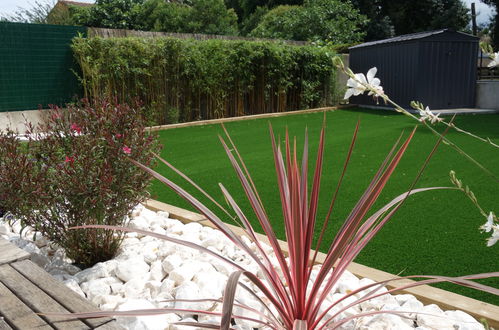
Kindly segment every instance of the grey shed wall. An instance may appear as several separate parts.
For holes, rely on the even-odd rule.
[[[423,37],[404,40],[404,36],[394,38],[388,40],[402,39],[398,41],[382,41],[356,46],[350,49],[350,68],[356,73],[366,73],[372,67],[378,67],[377,75],[386,93],[396,102],[406,108],[410,108],[410,101],[415,100],[419,101],[433,109],[443,109],[467,107],[475,107],[476,78],[477,70],[476,66],[478,54],[478,38],[457,32],[443,30],[427,34],[422,33]],[[351,98],[350,102],[371,105],[376,105],[376,101],[366,96],[360,96]]]

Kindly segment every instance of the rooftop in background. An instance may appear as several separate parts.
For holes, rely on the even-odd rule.
[[[94,3],[83,2],[75,1],[63,0],[59,0],[56,5],[56,6],[59,4],[70,5],[82,7],[90,7],[94,5]]]
[[[440,29],[442,30],[428,31],[415,33],[403,35],[381,40],[363,43],[355,46],[349,47],[349,49],[353,49],[383,44],[390,43],[408,41],[419,39],[422,39],[430,37],[447,33],[452,33],[455,35],[461,35],[465,38],[479,38],[472,35],[466,33],[460,32],[455,31],[451,29]]]

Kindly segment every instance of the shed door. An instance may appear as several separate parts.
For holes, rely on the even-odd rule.
[[[474,107],[475,100],[477,51],[477,46],[476,42],[449,41],[433,41],[431,42],[421,42],[420,47],[420,61],[421,75],[419,81],[422,99],[420,101],[434,109],[444,109],[468,107]]]

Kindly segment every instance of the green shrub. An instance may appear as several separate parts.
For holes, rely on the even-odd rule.
[[[139,105],[131,106],[100,101],[91,104],[87,102],[63,110],[56,108],[50,110],[46,120],[37,129],[43,133],[35,133],[31,126],[26,131],[32,135],[22,146],[11,131],[0,134],[0,172],[2,180],[0,195],[5,202],[5,207],[24,225],[31,226],[53,242],[64,248],[69,258],[86,267],[114,257],[123,237],[108,230],[67,230],[71,227],[92,224],[106,224],[125,225],[126,217],[134,206],[146,198],[150,177],[127,160],[127,156],[154,165],[152,152],[158,151],[157,139],[145,131]]]
[[[253,31],[249,35],[256,37],[275,38],[293,40],[316,41],[329,41],[335,43],[348,43],[361,41],[364,36],[363,28],[367,22],[365,16],[361,15],[353,6],[349,1],[329,0],[306,0],[302,6],[292,6],[284,5],[276,7],[266,13]]]
[[[174,108],[179,110],[178,119],[182,122],[203,119],[210,119],[252,114],[286,111],[333,104],[335,67],[331,64],[334,53],[328,47],[296,46],[282,43],[257,41],[209,40],[200,41],[169,38],[76,38],[73,42],[73,50],[82,70],[82,80],[86,97],[118,98],[122,103],[138,97],[154,115],[158,124],[167,123],[169,109]]]

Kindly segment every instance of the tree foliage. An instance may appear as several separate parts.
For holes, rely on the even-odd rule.
[[[446,28],[450,28],[456,30],[464,30],[467,26],[470,20],[469,11],[460,0],[421,0],[417,1],[409,0],[401,0],[397,1],[381,0],[382,13],[390,18],[393,24],[396,35]]]
[[[495,14],[492,18],[490,26],[491,38],[492,44],[495,48],[499,48],[499,21],[498,17],[499,13],[499,0],[480,0],[484,3],[495,8]]]
[[[306,0],[302,6],[281,5],[271,10],[263,16],[261,21],[249,35],[257,37],[275,38],[295,40],[322,41],[330,41],[336,43],[345,43],[354,42],[362,40],[364,33],[362,30],[366,22],[365,17],[358,12],[349,2],[337,0]]]
[[[170,32],[191,33],[224,34],[237,35],[237,16],[233,9],[228,9],[222,0],[193,0],[185,3],[181,1],[173,2],[167,2],[163,0],[98,0],[94,6],[77,14],[76,22],[81,25],[93,27],[112,28]]]
[[[75,22],[80,25],[95,27],[123,29],[134,29],[136,26],[137,18],[142,4],[145,0],[97,0],[94,6],[90,7],[86,10],[79,11],[75,18]]]
[[[394,35],[394,29],[391,18],[382,10],[383,2],[382,0],[352,0],[352,4],[359,10],[361,14],[365,15],[369,21],[365,29],[366,34],[365,41],[379,40],[391,37]]]

